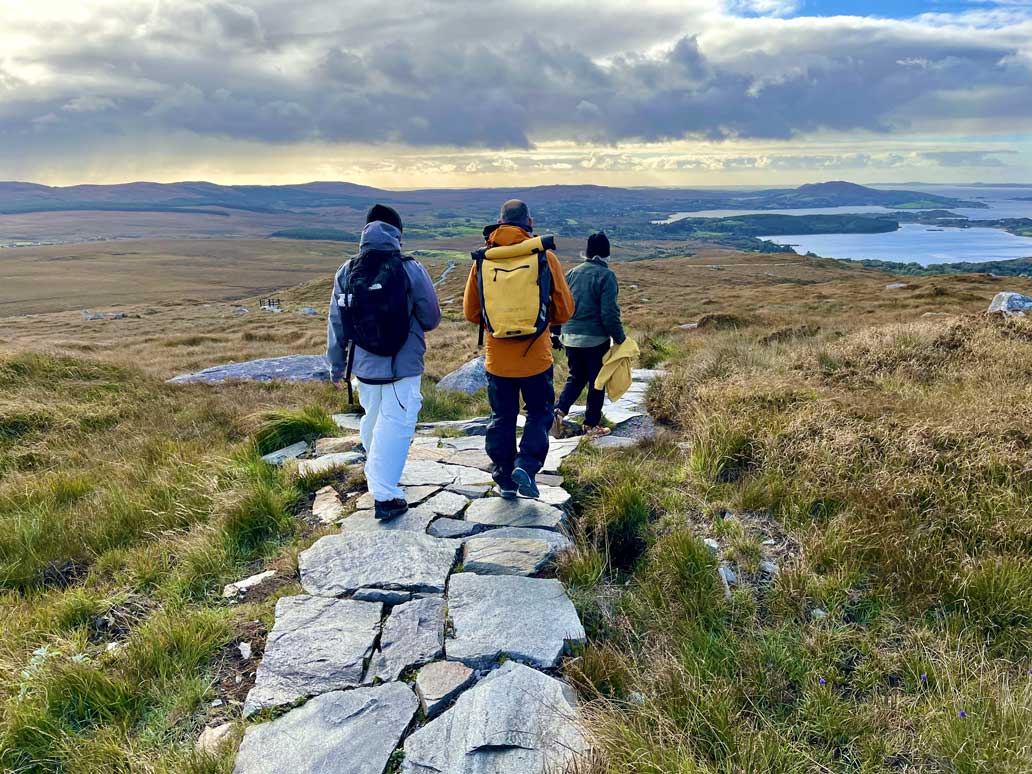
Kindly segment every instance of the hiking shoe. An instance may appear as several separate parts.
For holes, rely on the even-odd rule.
[[[519,494],[529,498],[540,498],[540,491],[533,477],[528,472],[521,468],[516,468],[512,475],[513,480],[516,484]]]
[[[584,428],[584,434],[586,438],[591,439],[601,438],[611,434],[611,430],[605,426],[599,425],[597,426]]]
[[[377,520],[387,521],[398,517],[405,514],[408,510],[408,505],[405,500],[400,498],[382,502],[378,501],[374,503],[374,515]]]
[[[504,475],[497,472],[493,477],[496,484],[496,490],[503,499],[510,500],[516,499],[517,495],[517,487],[513,480],[511,475]]]
[[[566,429],[564,420],[566,416],[563,412],[558,409],[556,409],[554,413],[554,420],[550,432],[553,437],[557,439],[561,439],[565,437]]]

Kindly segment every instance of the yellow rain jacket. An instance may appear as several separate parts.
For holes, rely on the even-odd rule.
[[[639,348],[633,339],[627,338],[623,343],[612,346],[603,359],[603,365],[594,385],[595,389],[606,391],[611,401],[617,401],[625,394],[632,384],[632,363],[640,354]]]

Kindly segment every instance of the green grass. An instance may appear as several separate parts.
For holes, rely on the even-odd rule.
[[[1027,322],[1000,323],[973,318],[950,322],[923,322],[761,344],[742,331],[715,332],[674,357],[672,375],[650,392],[650,408],[673,432],[664,441],[617,453],[582,452],[567,462],[566,477],[577,481],[575,529],[580,547],[560,568],[589,631],[589,646],[566,670],[582,691],[600,755],[593,772],[889,772],[893,771],[1024,772],[1032,749],[1032,563],[1032,416],[1024,409],[1032,367],[1032,333]],[[727,600],[716,571],[719,560],[734,567],[740,582]],[[643,550],[616,554],[613,529]],[[781,569],[773,580],[758,572],[764,558],[774,558]],[[719,557],[701,542],[705,536],[719,540]]]
[[[328,410],[320,406],[310,405],[299,409],[280,409],[264,412],[258,417],[259,427],[255,434],[255,440],[259,453],[266,454],[302,441],[311,442],[320,437],[334,435],[339,431]]]

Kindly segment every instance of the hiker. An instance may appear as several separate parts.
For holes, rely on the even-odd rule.
[[[424,369],[425,333],[440,325],[441,311],[432,281],[424,266],[401,253],[402,220],[396,210],[377,203],[368,212],[357,255],[340,267],[334,279],[329,311],[327,357],[331,365],[331,380],[338,389],[348,388],[351,403],[351,373],[359,380],[359,400],[365,412],[359,432],[366,451],[365,476],[375,503],[374,516],[383,521],[401,516],[409,509],[403,491],[399,486],[422,403],[421,379]]]
[[[589,235],[584,256],[585,260],[565,274],[576,304],[575,314],[566,324],[552,326],[552,342],[555,349],[565,348],[569,367],[569,375],[556,406],[552,434],[559,439],[565,434],[565,418],[584,389],[588,387],[587,404],[583,425],[585,436],[594,437],[608,435],[610,430],[601,424],[605,393],[602,389],[597,389],[595,383],[612,342],[620,346],[626,339],[618,303],[619,288],[617,278],[606,262],[611,252],[610,243],[604,231]]]
[[[574,311],[573,299],[555,253],[553,237],[533,237],[533,222],[526,204],[514,198],[502,205],[498,223],[484,228],[486,247],[477,253],[464,292],[464,313],[468,320],[481,326],[481,336],[486,335],[486,367],[492,416],[487,430],[486,451],[494,465],[493,477],[503,498],[514,499],[519,494],[529,497],[540,496],[535,477],[544,464],[549,448],[549,432],[554,414],[553,358],[548,335],[549,325],[567,322]],[[522,395],[527,417],[521,441],[517,451],[517,423]]]

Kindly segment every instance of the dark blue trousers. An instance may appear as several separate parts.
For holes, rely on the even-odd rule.
[[[511,474],[515,467],[520,467],[533,476],[542,468],[549,449],[549,432],[554,419],[554,399],[553,370],[551,366],[547,371],[530,377],[510,378],[488,374],[488,393],[492,414],[486,436],[486,451],[494,464],[494,479],[501,484],[511,483]],[[525,406],[526,422],[521,440],[517,449],[517,419],[520,409],[521,395]]]

